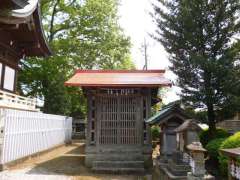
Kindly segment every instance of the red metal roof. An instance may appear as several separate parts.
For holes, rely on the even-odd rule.
[[[70,86],[91,87],[146,87],[154,87],[167,86],[171,86],[171,84],[170,80],[166,79],[164,76],[165,70],[77,70],[73,76],[69,80],[65,82],[65,85]]]

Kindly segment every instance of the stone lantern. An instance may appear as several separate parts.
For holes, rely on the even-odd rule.
[[[189,180],[200,180],[204,179],[205,171],[205,160],[204,156],[206,151],[202,146],[200,142],[194,142],[186,146],[189,151],[190,155],[190,164],[192,171],[193,172],[189,172],[187,178]]]

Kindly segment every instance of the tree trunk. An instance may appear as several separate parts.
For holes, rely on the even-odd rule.
[[[207,116],[208,114],[208,119],[209,131],[209,135],[210,139],[213,139],[215,135],[216,129],[215,115],[213,107],[213,104],[208,104],[207,107],[208,111]]]
[[[210,72],[207,70],[205,70],[204,77],[206,93],[206,97],[207,113],[208,118],[209,132],[209,141],[214,138],[216,130],[215,115],[213,103],[213,98],[214,94],[211,82],[212,76],[211,72]]]

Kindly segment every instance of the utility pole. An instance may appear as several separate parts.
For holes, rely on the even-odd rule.
[[[145,63],[143,67],[143,70],[147,70],[148,68],[148,59],[147,50],[148,46],[146,42],[146,40],[144,37],[144,42],[143,47],[144,53],[143,51],[144,55]]]

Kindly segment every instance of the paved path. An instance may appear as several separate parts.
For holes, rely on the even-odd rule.
[[[84,166],[84,143],[74,143],[71,145],[62,147],[54,150],[50,152],[35,158],[27,160],[24,162],[11,168],[11,169],[0,172],[0,180],[141,180],[146,178],[141,176],[127,175],[114,175],[98,174],[92,173],[89,169]]]

